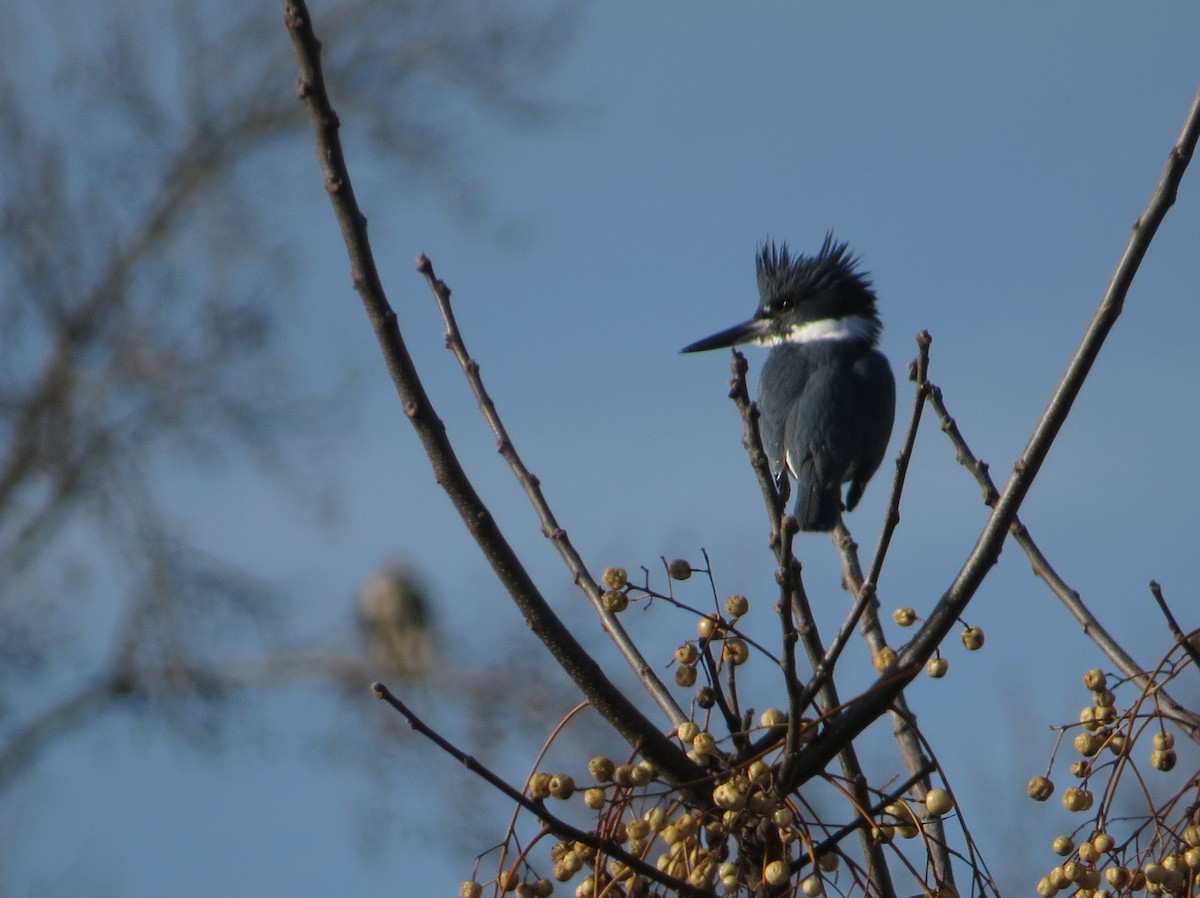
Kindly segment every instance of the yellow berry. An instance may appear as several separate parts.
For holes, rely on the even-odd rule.
[[[980,649],[984,643],[984,633],[980,628],[972,626],[964,629],[961,635],[963,645],[967,650],[972,651]]]
[[[1165,772],[1172,770],[1175,765],[1177,759],[1175,751],[1171,749],[1163,751],[1156,750],[1151,753],[1151,765],[1156,769],[1160,771]]]
[[[1107,868],[1104,873],[1105,879],[1109,885],[1116,889],[1120,889],[1130,882],[1130,872],[1127,868],[1120,866],[1113,866]]]
[[[1154,884],[1162,884],[1167,878],[1168,869],[1157,863],[1152,862],[1145,865],[1142,871],[1147,883]]]
[[[689,579],[692,574],[692,568],[689,562],[684,559],[676,559],[669,563],[668,570],[670,577],[676,580],[683,581]]]
[[[1027,794],[1036,801],[1044,801],[1052,795],[1054,790],[1054,786],[1051,780],[1044,776],[1039,775],[1033,777],[1029,782],[1027,788]]]
[[[1064,807],[1069,811],[1074,812],[1079,812],[1088,810],[1092,806],[1093,800],[1093,796],[1088,790],[1073,786],[1071,786],[1064,791],[1062,799]]]
[[[716,786],[712,794],[714,804],[725,810],[740,810],[745,807],[747,800],[747,795],[729,780]]]
[[[1054,898],[1060,890],[1055,886],[1049,877],[1042,877],[1038,882],[1036,886],[1036,893],[1043,898]]]
[[[785,711],[777,708],[768,708],[761,713],[760,718],[760,723],[764,728],[771,729],[786,725],[787,719],[787,715]]]
[[[769,863],[764,871],[763,880],[770,885],[777,886],[784,884],[789,879],[789,869],[787,863],[781,860],[776,860]]]
[[[1077,752],[1085,757],[1092,757],[1098,753],[1103,744],[1103,740],[1093,733],[1087,732],[1082,732],[1075,736],[1073,744]]]
[[[896,624],[902,627],[908,627],[915,623],[917,618],[915,610],[910,607],[899,607],[893,613],[893,619]]]
[[[728,597],[725,606],[727,612],[730,616],[735,618],[743,616],[748,612],[749,606],[748,600],[745,596],[736,594]]]
[[[482,894],[482,885],[476,881],[470,880],[462,883],[460,887],[460,898],[479,898]]]
[[[1074,850],[1074,844],[1072,839],[1065,835],[1059,835],[1054,839],[1052,847],[1054,852],[1059,855],[1064,857],[1070,855]]]
[[[605,592],[601,598],[602,605],[606,611],[614,614],[622,612],[628,608],[629,600],[627,594],[622,591],[609,590]]]
[[[681,665],[675,669],[675,680],[678,686],[685,688],[689,688],[695,684],[697,679],[697,672],[694,666]]]
[[[1085,687],[1090,691],[1095,692],[1105,688],[1106,682],[1106,676],[1102,670],[1096,668],[1087,671],[1084,675],[1083,680]]]
[[[873,665],[877,671],[883,673],[894,667],[897,657],[895,650],[890,647],[885,646],[879,652],[875,654],[872,660]]]
[[[930,814],[936,817],[940,817],[952,810],[954,806],[954,802],[951,796],[945,789],[939,788],[930,789],[926,795],[925,800],[926,807]]]
[[[549,785],[549,789],[550,795],[557,799],[564,800],[571,797],[575,789],[575,784],[571,776],[564,774],[556,774],[550,778]]]
[[[611,781],[615,768],[614,762],[609,758],[602,756],[596,756],[589,760],[588,765],[588,771],[590,776],[597,782],[602,783]]]
[[[535,798],[547,798],[550,794],[550,774],[542,772],[535,772],[530,778],[528,788],[529,794]]]
[[[808,898],[819,898],[823,893],[823,886],[820,878],[816,876],[808,876],[801,884],[801,892]]]
[[[610,590],[619,590],[624,588],[628,582],[628,575],[626,569],[619,567],[608,567],[603,573],[601,578],[605,587]]]
[[[940,678],[944,677],[948,670],[949,665],[948,660],[942,657],[936,657],[930,659],[927,663],[926,670],[928,675],[932,678]]]
[[[749,657],[749,648],[747,643],[740,639],[729,639],[724,642],[722,653],[722,657],[734,665],[740,665],[746,662]]]
[[[1098,853],[1103,854],[1111,851],[1115,843],[1115,841],[1111,835],[1106,832],[1097,833],[1091,840],[1091,844]]]

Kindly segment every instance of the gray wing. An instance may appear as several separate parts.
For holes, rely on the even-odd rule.
[[[846,501],[847,510],[853,509],[860,499],[866,484],[878,468],[886,452],[893,427],[896,397],[894,376],[886,357],[876,349],[859,358],[853,366],[855,402],[862,414],[860,419],[864,424],[859,435],[860,444],[859,461],[851,470],[847,479],[851,482]]]
[[[759,403],[762,414],[760,429],[776,479],[785,479],[789,473],[796,483],[794,514],[802,530],[829,530],[835,525],[841,509],[841,484],[848,480],[847,459],[857,457],[860,439],[854,411],[855,380],[851,372],[856,352],[844,346],[833,343],[776,348],[764,366]]]
[[[785,482],[788,475],[787,456],[787,440],[788,416],[795,398],[803,393],[808,380],[811,367],[803,356],[788,352],[785,348],[774,352],[766,360],[761,375],[758,402],[760,414],[759,429],[771,471],[777,482]],[[768,380],[772,385],[771,391],[764,388]]]

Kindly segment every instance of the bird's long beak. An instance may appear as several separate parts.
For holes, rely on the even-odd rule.
[[[755,318],[739,324],[703,339],[697,341],[683,348],[680,353],[690,353],[730,347],[764,337],[768,335],[770,326],[769,321],[759,318]]]

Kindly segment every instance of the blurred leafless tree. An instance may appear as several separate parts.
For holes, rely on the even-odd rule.
[[[233,673],[216,664],[211,618],[251,620],[270,614],[270,589],[254,575],[199,551],[162,494],[171,470],[249,457],[274,467],[312,443],[315,399],[291,371],[277,319],[295,314],[302,285],[287,284],[289,231],[265,226],[262,215],[272,207],[270,173],[287,165],[306,122],[295,94],[289,48],[275,6],[129,2],[100,5],[72,2],[10,10],[0,31],[0,572],[0,790],[11,783],[55,736],[124,699],[164,689],[205,697],[267,670]],[[485,115],[519,128],[547,122],[560,110],[537,95],[538,77],[557,61],[574,22],[571,8],[555,4],[526,12],[472,0],[330,0],[323,11],[330,41],[330,79],[396,177],[447,194],[457,210],[470,212],[478,197],[458,149],[461,123]],[[92,588],[116,592],[121,608],[107,663],[81,678],[72,647],[88,625],[78,612]],[[352,654],[325,666],[335,677]],[[59,699],[47,702],[44,682],[53,682]],[[91,550],[104,560],[100,566],[81,563]]]

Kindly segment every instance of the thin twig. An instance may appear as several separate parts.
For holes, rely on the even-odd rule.
[[[844,576],[851,591],[859,596],[854,609],[861,607],[863,637],[873,657],[880,657],[888,646],[878,613],[879,604],[873,590],[867,590],[857,553],[857,547],[843,521],[839,523],[833,535],[841,556]],[[910,710],[904,691],[899,691],[887,711],[893,723],[893,732],[901,759],[911,775],[925,768],[930,762],[923,749],[919,732],[916,726],[916,715]],[[939,883],[945,886],[954,886],[954,877],[949,848],[942,819],[934,817],[927,824],[933,834],[930,844],[929,857]],[[916,781],[917,796],[922,799],[933,785],[926,776]]]
[[[934,767],[931,762],[926,769],[918,771],[875,803],[868,814],[859,816],[856,820],[843,826],[814,847],[812,854],[818,857],[830,853],[846,836],[874,822],[875,818],[890,804],[901,798],[921,779],[933,771]],[[812,859],[807,855],[803,853],[796,859],[790,864],[792,873],[797,873],[803,870]]]
[[[877,617],[878,605],[876,591],[878,579],[893,533],[900,519],[899,505],[929,387],[927,376],[929,361],[929,348],[933,339],[926,330],[917,334],[918,356],[913,365],[913,378],[916,383],[914,406],[902,449],[896,460],[896,473],[883,528],[872,561],[869,573],[855,578],[858,585],[853,588],[856,599],[824,657],[817,666],[813,679],[806,688],[806,693],[815,689],[831,675],[839,657],[852,636],[859,621],[869,610]],[[848,530],[841,526],[835,530],[835,544],[843,558],[844,567],[847,553],[852,553],[858,566],[856,550]]]
[[[564,530],[559,524],[542,492],[539,479],[530,472],[519,455],[482,380],[479,365],[468,352],[451,304],[451,290],[436,275],[431,261],[422,253],[416,267],[426,278],[442,316],[446,329],[446,343],[460,364],[484,417],[496,438],[499,453],[506,461],[541,520],[543,535],[554,543],[569,571],[600,617],[601,625],[616,645],[648,692],[675,727],[689,719],[662,681],[654,672],[626,632],[615,614],[605,608],[601,600],[602,592]]]
[[[399,330],[396,314],[387,300],[367,236],[366,220],[356,200],[338,134],[340,124],[327,93],[320,62],[320,48],[304,0],[283,0],[284,19],[291,36],[299,67],[298,94],[307,109],[326,186],[349,257],[352,281],[362,300],[404,410],[422,442],[439,484],[443,487],[500,580],[534,632],[605,720],[631,745],[638,746],[672,784],[686,789],[699,806],[706,806],[711,796],[693,785],[704,773],[672,742],[609,679],[547,603],[464,472],[443,425],[426,392]]]
[[[1176,641],[1184,650],[1196,666],[1200,669],[1200,653],[1183,631],[1175,618],[1166,601],[1160,584],[1156,581],[1152,580],[1148,586]]]
[[[896,460],[896,470],[883,528],[862,587],[875,590],[892,537],[900,519],[900,503],[929,387],[928,380],[929,354],[932,338],[928,331],[922,330],[916,336],[918,355],[911,368],[911,378],[916,384],[913,408],[904,442]]]

